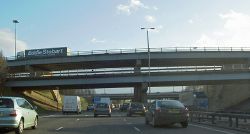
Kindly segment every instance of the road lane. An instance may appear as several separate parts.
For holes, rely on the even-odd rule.
[[[176,124],[173,126],[163,126],[155,128],[154,128],[150,125],[145,125],[144,120],[145,120],[144,117],[134,117],[130,118],[127,118],[125,119],[126,121],[132,123],[130,124],[137,128],[144,134],[156,134],[154,133],[161,134],[199,134],[247,134],[247,133],[231,130],[219,128],[214,127],[206,126],[195,124],[189,123],[191,124],[187,127],[189,128],[182,128],[180,124]]]
[[[212,127],[202,125],[194,124],[190,124],[187,128],[183,128],[177,124],[171,127],[162,127],[154,128],[150,125],[144,125],[144,117],[132,117],[118,116],[120,115],[109,117],[99,117],[95,118],[91,115],[87,116],[82,114],[83,115],[59,115],[47,116],[39,119],[39,125],[36,130],[28,129],[23,132],[26,134],[99,134],[97,133],[106,134],[157,134],[214,134],[247,134],[245,133],[230,130]],[[5,134],[14,134],[14,131],[6,131]]]

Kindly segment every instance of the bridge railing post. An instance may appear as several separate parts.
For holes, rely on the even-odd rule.
[[[233,121],[231,116],[229,116],[229,127],[232,127],[233,125]]]
[[[213,113],[212,118],[212,124],[215,124],[215,115]]]
[[[237,122],[235,122],[236,124],[235,123],[237,129],[238,127],[238,123],[239,125],[238,118],[237,116],[235,121]]]
[[[198,122],[201,122],[201,114],[199,112],[198,117]]]

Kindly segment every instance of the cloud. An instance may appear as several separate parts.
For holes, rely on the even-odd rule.
[[[154,23],[156,20],[154,16],[146,15],[145,18],[146,21],[150,23]]]
[[[157,6],[153,6],[152,9],[156,11],[158,10],[158,7]]]
[[[194,23],[193,19],[189,19],[188,22],[189,24],[193,24]]]
[[[129,6],[125,5],[119,5],[118,4],[117,9],[120,13],[124,13],[128,15],[129,15],[131,14],[131,10]]]
[[[227,13],[221,14],[218,15],[223,22],[223,27],[219,29],[215,29],[208,33],[204,33],[199,37],[201,38],[196,41],[196,44],[201,44],[206,45],[211,44],[219,46],[235,47],[239,47],[243,46],[250,45],[250,16],[246,14],[238,12],[232,10]]]
[[[121,4],[116,7],[119,13],[122,13],[127,15],[131,15],[132,13],[133,12],[134,12],[141,8],[148,9],[149,7],[144,5],[140,0],[130,0],[128,4]]]
[[[15,54],[14,55],[15,47],[15,34],[8,29],[0,29],[0,51],[2,51],[5,57],[6,56],[14,56]],[[27,45],[26,42],[23,41],[18,39],[18,34],[17,36],[16,46],[17,48],[17,52],[22,51],[26,49],[27,49]]]
[[[103,40],[99,40],[93,37],[90,42],[95,44],[98,43],[105,43],[107,41]]]

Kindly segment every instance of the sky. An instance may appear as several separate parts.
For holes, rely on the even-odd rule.
[[[22,51],[26,49],[32,49],[58,47],[67,47],[74,51],[106,50],[107,49],[123,49],[146,48],[146,31],[139,28],[144,27],[153,27],[157,29],[149,31],[150,48],[169,47],[246,47],[250,47],[250,0],[34,0],[0,0],[0,50],[6,56],[14,56],[15,25],[12,21],[15,19],[19,21],[17,25],[17,51]]]
[[[250,43],[250,1],[248,0],[161,0],[38,0],[34,1],[26,0],[1,0],[0,5],[0,50],[2,50],[5,56],[14,56],[14,23],[11,22],[15,19],[19,21],[17,25],[17,51],[28,49],[58,47],[67,46],[73,51],[105,50],[108,49],[121,49],[146,48],[146,31],[139,28],[144,27],[155,27],[155,30],[149,31],[150,47],[154,48],[165,47],[188,47],[192,46],[201,47],[217,46],[240,47],[248,47]]]

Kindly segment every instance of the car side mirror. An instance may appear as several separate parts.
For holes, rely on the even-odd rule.
[[[37,110],[37,106],[34,106],[33,109],[36,110]]]

